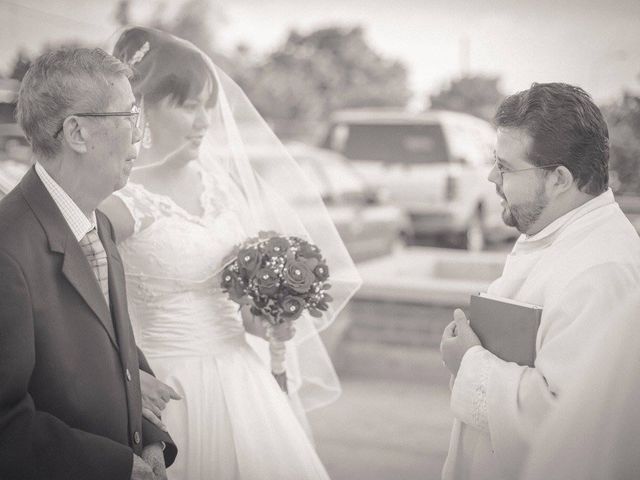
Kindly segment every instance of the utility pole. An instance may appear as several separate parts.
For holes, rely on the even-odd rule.
[[[469,37],[465,34],[460,37],[459,42],[459,60],[460,76],[463,77],[468,76],[470,71],[470,52],[471,46]]]

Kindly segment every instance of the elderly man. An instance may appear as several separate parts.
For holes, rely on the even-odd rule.
[[[18,186],[0,201],[0,477],[4,479],[92,479],[117,480],[165,478],[165,462],[172,463],[177,451],[167,434],[142,417],[139,368],[149,371],[146,361],[136,347],[128,315],[123,270],[109,222],[95,207],[127,182],[141,134],[137,126],[138,113],[128,78],[129,68],[101,50],[75,49],[51,52],[37,59],[23,79],[18,102],[18,119],[32,147],[35,163]]]
[[[453,376],[451,408],[455,418],[448,457],[443,472],[443,479],[515,479],[537,428],[574,376],[587,375],[589,343],[600,339],[608,330],[610,312],[640,289],[640,239],[618,206],[608,185],[608,131],[600,111],[582,89],[564,83],[537,84],[504,100],[495,117],[498,129],[494,166],[489,177],[502,201],[504,221],[522,233],[507,259],[502,276],[489,287],[489,294],[541,306],[543,311],[536,341],[536,360],[533,368],[505,361],[483,348],[461,310],[454,312],[454,321],[445,330],[441,346],[443,360]]]

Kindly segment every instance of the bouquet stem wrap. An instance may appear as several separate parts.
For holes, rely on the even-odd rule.
[[[286,370],[284,366],[286,351],[285,343],[274,338],[269,338],[269,347],[271,362],[271,371],[278,384],[283,392],[288,393],[287,382],[287,377]]]

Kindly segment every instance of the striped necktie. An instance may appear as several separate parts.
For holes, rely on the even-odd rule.
[[[96,228],[94,227],[79,242],[82,249],[91,267],[98,282],[105,299],[108,307],[110,304],[109,298],[108,275],[108,266],[106,253],[98,235]]]

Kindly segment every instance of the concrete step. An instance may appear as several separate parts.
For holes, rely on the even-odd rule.
[[[447,307],[401,302],[360,300],[356,299],[350,304],[350,323],[343,337],[345,341],[403,345],[415,347],[438,347],[444,327],[451,322],[453,317],[453,307]]]
[[[400,328],[429,331],[433,325],[444,326],[452,320],[453,307],[447,306],[446,307],[402,302],[393,302],[360,300],[355,299],[350,306],[353,325],[379,326],[385,328],[392,326]]]
[[[438,347],[441,339],[442,329],[431,331],[423,329],[370,327],[364,326],[353,326],[344,338],[348,341],[355,343],[359,342],[372,343],[376,343],[414,347]]]
[[[447,386],[450,377],[441,360],[439,350],[434,348],[422,348],[366,342],[355,342],[345,341],[340,346],[336,354],[335,364],[338,375],[346,377],[388,379],[423,382],[436,385]]]

